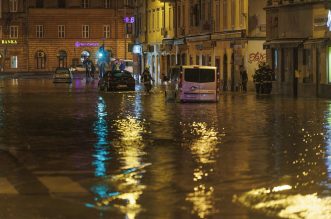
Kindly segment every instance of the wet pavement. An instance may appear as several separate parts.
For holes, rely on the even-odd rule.
[[[101,93],[97,91],[97,82],[86,84],[84,80],[76,79],[73,84],[53,84],[50,79],[9,79],[0,81],[0,218],[38,218],[113,218],[143,219],[212,218],[294,218],[331,218],[331,101],[322,99],[298,99],[276,96],[257,96],[253,93],[230,93],[222,94],[219,103],[185,104],[165,101],[162,90],[156,90],[148,96],[143,91],[111,93]]]

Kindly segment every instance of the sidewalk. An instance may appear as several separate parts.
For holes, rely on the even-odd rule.
[[[0,75],[0,80],[9,79],[52,79],[53,77],[54,72],[34,72],[36,73],[28,72],[22,72],[18,73],[6,72],[1,72]],[[76,79],[81,79],[85,78],[85,73],[73,73],[73,78]]]

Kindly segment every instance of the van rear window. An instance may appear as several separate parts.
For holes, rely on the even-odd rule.
[[[185,71],[184,80],[188,82],[203,83],[215,82],[215,71],[212,69],[185,69]]]

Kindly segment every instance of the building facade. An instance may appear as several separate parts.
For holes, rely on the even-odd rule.
[[[168,62],[170,59],[170,52],[171,48],[165,48],[164,44],[169,38],[171,46],[175,33],[175,6],[174,1],[148,0],[136,0],[135,5],[135,15],[136,19],[135,32],[135,45],[138,48],[136,54],[139,61],[139,71],[142,72],[144,67],[149,66],[153,77],[157,83],[161,83],[161,72],[163,73],[167,72]]]
[[[177,28],[177,38],[176,45],[180,64],[209,65],[216,66],[221,80],[221,86],[224,91],[229,90],[234,91],[239,89],[240,85],[240,77],[239,68],[241,64],[247,69],[249,77],[249,88],[252,89],[252,75],[259,62],[264,61],[266,56],[262,46],[265,39],[265,12],[262,7],[266,4],[263,0],[197,0],[193,1],[181,0],[177,2],[178,19]]]
[[[82,63],[82,56],[89,56],[91,60],[97,61],[96,53],[100,46],[104,45],[105,49],[109,51],[112,57],[122,59],[132,59],[132,55],[129,51],[129,45],[131,41],[134,19],[131,6],[134,1],[112,0],[32,0],[28,1],[24,0],[2,0],[2,10],[9,10],[9,13],[3,13],[1,20],[5,30],[9,29],[2,37],[2,52],[2,56],[7,56],[4,60],[4,71],[15,72],[25,71],[36,72],[54,71],[55,67],[64,67],[75,66]],[[18,7],[16,11],[10,11],[12,6]],[[8,25],[8,14],[16,20],[11,18]],[[10,52],[9,49],[14,50],[16,47],[16,52]]]
[[[276,86],[278,93],[293,96],[306,96],[311,97],[316,96],[327,97],[331,97],[331,70],[330,66],[331,56],[331,48],[330,35],[331,20],[330,5],[329,1],[315,0],[294,0],[292,1],[267,1],[267,5],[266,9],[267,15],[267,39],[265,46],[267,49],[268,59],[276,73]]]
[[[249,87],[253,89],[252,76],[259,62],[266,60],[266,53],[263,47],[266,35],[266,12],[262,9],[266,4],[264,0],[182,0],[161,2],[159,1],[138,1],[136,14],[146,21],[137,23],[136,42],[144,44],[142,51],[143,54],[155,54],[156,59],[156,63],[161,63],[161,67],[156,64],[156,69],[162,73],[167,74],[172,66],[189,64],[193,65],[209,65],[216,66],[221,80],[223,90],[230,90],[234,91],[240,87],[239,66],[243,65],[247,68],[249,76]],[[161,16],[158,21],[158,9],[159,7]],[[147,63],[154,63],[152,55],[151,62],[147,61]],[[162,22],[160,26],[157,26],[158,22]],[[154,67],[151,72],[155,72]]]

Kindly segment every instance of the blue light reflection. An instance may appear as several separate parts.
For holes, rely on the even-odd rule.
[[[110,148],[110,144],[107,139],[108,135],[107,114],[106,108],[106,104],[103,98],[99,97],[97,104],[97,108],[96,111],[97,115],[97,119],[94,125],[94,132],[97,138],[97,142],[94,144],[95,152],[93,155],[94,158],[93,165],[95,168],[95,177],[107,177],[107,162],[111,159],[109,150]],[[109,189],[107,185],[102,183],[94,185],[91,189],[98,197],[96,199],[108,197],[110,193],[109,194]]]

